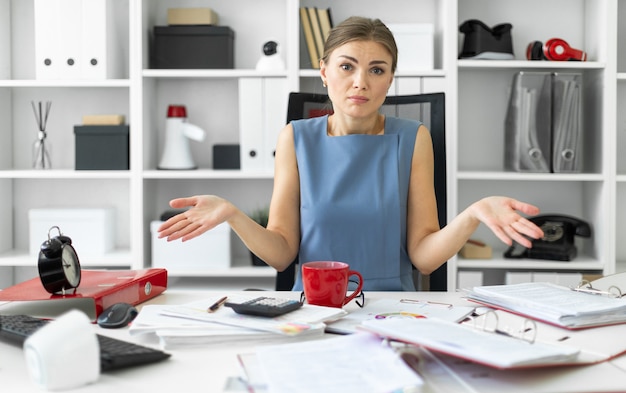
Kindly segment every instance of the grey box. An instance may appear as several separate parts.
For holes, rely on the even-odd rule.
[[[74,126],[75,140],[75,170],[129,170],[129,125],[90,125],[88,126]]]
[[[151,53],[151,68],[158,69],[234,69],[234,31],[226,26],[202,25],[175,25],[171,26],[154,26],[154,41]]]
[[[240,169],[240,144],[217,144],[213,146],[213,169]]]

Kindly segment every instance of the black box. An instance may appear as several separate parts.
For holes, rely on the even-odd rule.
[[[129,170],[129,125],[89,125],[87,126],[74,126],[75,140],[75,170]]]
[[[240,144],[225,144],[221,145],[217,144],[213,146],[213,169],[240,169]]]
[[[171,26],[154,26],[154,41],[151,56],[151,68],[158,69],[234,69],[234,31],[226,26],[202,25],[175,25]]]

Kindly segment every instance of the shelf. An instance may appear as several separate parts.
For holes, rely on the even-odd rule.
[[[570,270],[575,271],[598,270],[603,270],[606,266],[597,260],[589,257],[581,256],[572,261],[566,262],[542,260],[520,259],[513,259],[497,258],[486,260],[480,260],[457,258],[457,267],[460,269],[494,269],[517,270],[545,270],[549,271],[556,270]]]
[[[83,88],[106,87],[110,87],[114,88],[121,87],[130,87],[130,80],[126,79],[108,79],[104,80],[0,80],[0,87],[21,87],[36,88],[57,87],[68,88],[78,87]]]
[[[81,266],[82,268],[99,267],[105,267],[128,268],[132,266],[133,259],[129,250],[115,250],[101,257],[84,257],[79,255]],[[27,251],[13,250],[0,254],[0,266],[37,267],[37,256],[30,255]]]
[[[127,171],[114,171],[100,170],[96,171],[70,170],[57,170],[54,169],[50,170],[0,170],[0,178],[11,179],[85,179],[129,179],[131,176],[131,172]]]
[[[246,267],[237,267],[239,266],[228,269],[220,269],[208,271],[207,270],[191,271],[190,270],[184,271],[176,271],[168,270],[168,277],[213,277],[236,278],[271,278],[276,276],[276,270],[270,267],[261,267],[263,266],[256,267],[252,266]]]
[[[287,77],[287,71],[265,71],[261,72],[253,69],[144,69],[141,74],[147,78],[221,78],[230,79],[250,77]]]
[[[565,61],[561,62],[555,61],[539,61],[517,60],[458,60],[457,64],[460,70],[465,69],[483,69],[487,70],[492,69],[512,69],[516,70],[521,69],[527,69],[531,70],[536,69],[566,69],[570,70],[591,69],[604,69],[606,65],[604,63],[591,61],[587,62]]]
[[[565,182],[570,181],[582,181],[597,182],[605,180],[602,174],[569,173],[530,173],[508,172],[484,171],[459,171],[456,176],[460,180],[491,180],[514,181],[546,181],[550,182],[555,181],[561,181]]]
[[[147,170],[143,172],[143,178],[146,179],[236,179],[273,179],[273,172],[263,171],[254,172],[250,171],[232,170],[223,170],[200,169],[196,170],[183,170],[179,171],[175,170]]]

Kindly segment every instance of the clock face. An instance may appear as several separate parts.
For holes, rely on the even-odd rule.
[[[72,246],[68,245],[64,245],[61,257],[62,259],[62,267],[68,283],[70,287],[74,288],[78,286],[81,278],[79,261],[77,255]]]

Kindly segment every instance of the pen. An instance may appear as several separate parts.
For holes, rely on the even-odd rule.
[[[207,312],[212,313],[210,312],[215,312],[218,308],[226,302],[227,298],[227,296],[224,296],[213,304],[207,309]]]

